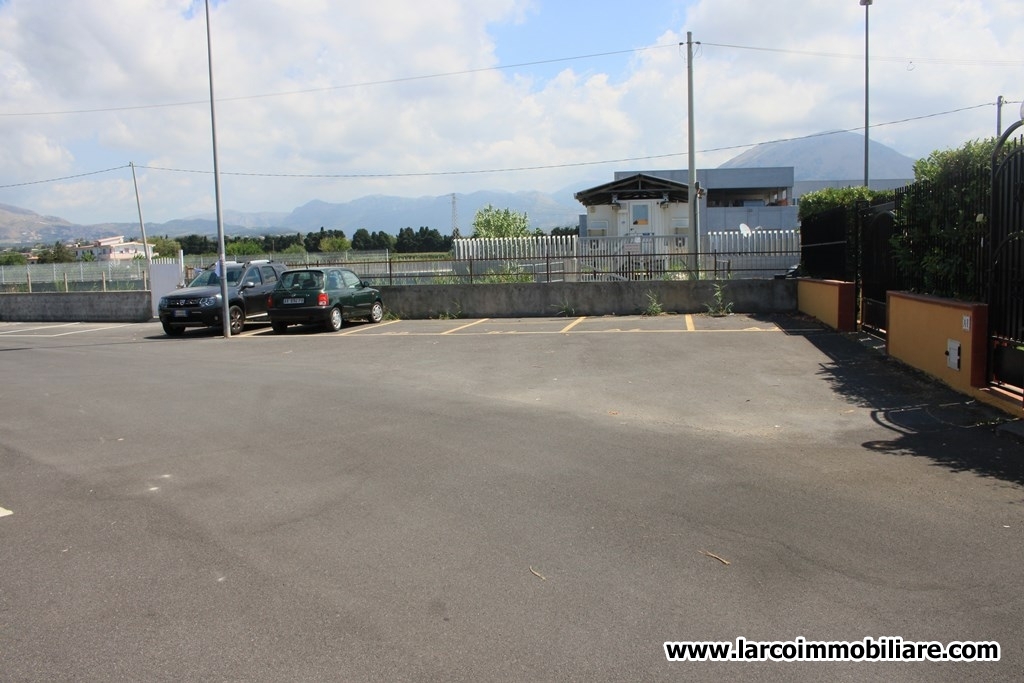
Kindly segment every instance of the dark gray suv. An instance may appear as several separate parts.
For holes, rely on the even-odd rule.
[[[213,265],[202,272],[185,288],[177,290],[162,297],[159,302],[158,313],[165,333],[170,336],[181,335],[187,327],[222,327],[222,315],[221,280]],[[227,262],[225,266],[228,291],[230,330],[232,335],[239,334],[243,331],[246,321],[256,318],[267,318],[267,296],[276,286],[282,273],[286,268],[283,263],[262,260],[243,263]]]

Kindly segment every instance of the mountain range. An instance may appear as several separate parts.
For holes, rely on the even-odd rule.
[[[453,195],[447,195],[414,198],[380,195],[371,195],[340,204],[314,199],[288,213],[224,211],[225,234],[232,236],[307,233],[323,227],[344,231],[349,237],[359,228],[396,234],[403,228],[433,227],[443,234],[449,234],[456,225],[465,236],[472,232],[471,221],[478,210],[488,205],[527,213],[532,227],[547,230],[555,227],[576,226],[582,208],[574,198],[574,193],[612,179],[610,173],[607,180],[584,179],[577,185],[549,193],[486,191]],[[844,181],[863,177],[863,137],[853,133],[834,133],[814,137],[759,145],[722,164],[721,168],[793,166],[796,181],[813,180]],[[79,225],[56,216],[43,216],[24,208],[0,204],[0,245],[25,245],[120,235],[139,236],[138,223],[114,223]],[[914,160],[886,146],[872,141],[870,147],[871,178],[912,179]],[[201,216],[147,224],[147,235],[175,237],[191,234],[217,235],[216,217]]]

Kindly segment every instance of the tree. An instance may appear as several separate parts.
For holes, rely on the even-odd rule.
[[[298,233],[293,235],[264,235],[262,238],[262,252],[268,254],[281,253],[295,253],[287,251],[294,246],[303,244],[302,234]]]
[[[238,238],[225,245],[225,254],[235,256],[249,256],[262,254],[263,250],[261,242],[253,239],[243,238]]]
[[[304,246],[308,252],[320,252],[326,250],[320,247],[323,242],[330,238],[340,238],[345,240],[345,244],[349,244],[344,231],[338,230],[327,230],[322,226],[318,233],[309,232],[303,240]],[[328,241],[328,245],[337,246],[338,243]],[[342,251],[346,251],[351,247],[346,247]]]
[[[419,252],[447,252],[451,250],[452,246],[452,238],[442,236],[438,230],[425,227],[420,227],[416,235],[419,242]]]
[[[371,234],[372,249],[379,250],[395,251],[397,242],[396,236],[380,231]]]
[[[835,188],[825,188],[821,190],[805,194],[800,198],[799,209],[799,216],[801,220],[809,216],[839,207],[854,209],[858,203],[869,202],[885,196],[892,196],[892,191],[879,192],[870,190],[862,186],[857,187]]]
[[[319,234],[311,232],[307,234],[303,240],[303,244],[307,252],[318,252],[320,242],[327,237],[325,228],[321,226]]]
[[[319,243],[319,251],[326,253],[337,253],[349,251],[352,247],[350,241],[343,236],[330,236],[322,239]]]
[[[58,240],[52,247],[43,248],[38,254],[38,263],[67,263],[74,262],[75,258],[69,247]]]
[[[369,250],[373,249],[371,236],[368,230],[364,228],[360,228],[355,231],[352,238],[352,249],[357,250]]]
[[[550,233],[553,236],[564,236],[579,235],[579,226],[578,225],[574,226],[557,227],[553,228]]]
[[[507,208],[498,210],[490,204],[476,212],[473,223],[474,230],[472,238],[523,237],[530,235],[528,218],[526,213],[515,212]]]
[[[990,230],[986,220],[991,197],[991,155],[995,147],[995,138],[968,141],[958,149],[935,151],[914,164],[916,182],[902,193],[896,211],[897,232],[892,239],[893,254],[897,264],[911,288],[923,293],[962,299],[979,299],[983,298],[983,258],[985,239]]]
[[[150,238],[148,241],[153,247],[154,254],[162,257],[177,257],[179,252],[182,248],[181,244],[177,241],[164,237]]]
[[[400,230],[396,241],[395,250],[401,253],[412,253],[420,251],[420,242],[416,234],[411,227],[407,227]]]
[[[213,254],[217,252],[216,244],[210,240],[207,236],[192,234],[179,238],[181,248],[185,255],[200,255]]]
[[[954,177],[965,172],[973,172],[980,167],[988,167],[991,163],[991,156],[996,144],[996,138],[968,141],[962,147],[951,150],[935,150],[928,157],[918,160],[914,165],[915,181],[923,181],[940,182]]]
[[[0,253],[0,266],[17,265],[24,265],[28,263],[27,257],[23,254],[16,252],[7,252]]]

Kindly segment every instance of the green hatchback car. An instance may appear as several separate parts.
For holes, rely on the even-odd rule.
[[[281,276],[277,286],[267,297],[267,311],[274,333],[284,333],[290,324],[322,324],[327,331],[341,330],[344,320],[363,318],[372,323],[380,322],[384,314],[383,303],[379,291],[360,279],[353,271],[343,268],[326,267],[286,270]]]

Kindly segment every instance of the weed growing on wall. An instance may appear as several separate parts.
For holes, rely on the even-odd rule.
[[[558,304],[552,304],[552,307],[556,309],[559,316],[571,317],[575,315],[575,310],[566,297],[563,297],[562,301]]]
[[[733,302],[727,302],[725,296],[726,285],[719,283],[714,283],[714,289],[713,302],[705,304],[709,315],[718,317],[732,315]]]
[[[664,314],[664,309],[662,304],[655,293],[651,291],[646,291],[647,304],[641,313],[646,316],[658,316]]]
[[[448,309],[444,311],[439,312],[437,316],[438,319],[443,320],[457,319],[462,317],[461,304],[457,301],[452,301],[452,309]]]

